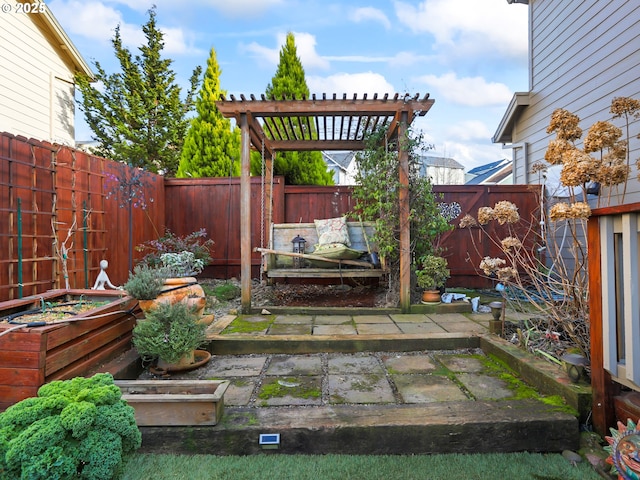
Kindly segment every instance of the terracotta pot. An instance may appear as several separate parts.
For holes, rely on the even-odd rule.
[[[167,362],[161,358],[158,359],[158,368],[165,370],[171,370],[182,369],[190,366],[195,363],[194,350],[182,356],[178,361],[173,363]]]
[[[169,363],[159,358],[157,364],[156,372],[175,372],[192,370],[205,364],[211,359],[211,354],[205,350],[194,350],[185,355],[177,362],[173,363]]]
[[[439,303],[441,302],[441,298],[440,291],[438,290],[424,290],[422,296],[422,301],[425,303]]]
[[[166,302],[172,304],[183,301],[187,302],[191,308],[195,308],[197,317],[202,318],[206,304],[206,297],[203,288],[197,282],[196,277],[178,277],[165,279],[163,291],[156,299],[150,300],[140,300],[139,303],[141,309],[146,313],[153,309],[158,304],[162,302]]]

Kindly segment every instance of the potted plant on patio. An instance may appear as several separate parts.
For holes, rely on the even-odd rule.
[[[169,231],[161,238],[138,245],[137,250],[146,253],[140,262],[150,267],[161,268],[165,274],[164,287],[160,299],[172,302],[185,301],[192,305],[197,305],[197,313],[199,317],[203,316],[206,300],[205,293],[195,277],[211,262],[210,252],[214,241],[210,239],[206,240],[206,230],[201,229],[186,236],[179,236]]]
[[[450,275],[447,260],[440,256],[430,254],[420,257],[416,274],[418,287],[423,288],[422,301],[426,303],[436,303],[440,302],[440,288],[442,288]]]
[[[139,264],[134,267],[134,271],[130,273],[128,280],[124,285],[124,289],[129,295],[138,300],[139,304],[143,311],[148,312],[152,307],[153,303],[158,296],[162,293],[166,276],[165,272],[162,269],[154,268],[144,264]]]
[[[206,326],[199,321],[194,309],[184,302],[175,303],[160,303],[146,315],[146,321],[137,324],[133,332],[133,344],[142,358],[146,362],[157,361],[157,369],[167,371],[175,371],[195,368],[207,362],[210,358],[209,352],[197,350],[206,340],[205,332]]]

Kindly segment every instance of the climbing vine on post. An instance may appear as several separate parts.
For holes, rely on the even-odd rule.
[[[376,226],[374,240],[378,247],[378,253],[384,260],[389,272],[389,291],[397,291],[399,275],[399,238],[401,229],[399,211],[399,194],[400,190],[397,143],[386,143],[386,128],[382,127],[369,133],[365,139],[365,149],[356,155],[358,167],[353,195],[355,202],[354,215],[360,215],[366,220],[375,222]],[[432,185],[428,177],[420,175],[420,171],[417,167],[420,152],[424,149],[421,135],[415,135],[410,129],[405,140],[409,158],[409,209],[411,258],[415,260],[425,255],[433,253],[440,254],[437,240],[442,233],[452,229],[446,218],[441,215],[440,208],[432,189]]]

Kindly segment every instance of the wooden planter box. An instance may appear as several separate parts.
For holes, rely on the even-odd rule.
[[[112,299],[107,305],[68,318],[69,322],[15,330],[0,337],[0,411],[25,398],[36,396],[38,388],[45,383],[89,374],[100,364],[131,348],[131,336],[136,321],[130,310],[137,307],[137,300],[116,291],[76,290],[53,290],[40,295],[0,303],[0,318],[12,314],[37,308],[43,302],[66,301],[81,299],[102,301]],[[0,324],[0,333],[16,325]]]
[[[223,396],[230,381],[196,380],[122,380],[115,383],[122,389],[124,399],[135,409],[135,416],[138,426],[181,426],[196,425],[200,426],[215,425],[219,422],[223,414],[224,406]]]

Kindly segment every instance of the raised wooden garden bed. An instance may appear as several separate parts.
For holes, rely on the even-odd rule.
[[[204,426],[216,425],[221,419],[224,407],[223,396],[229,384],[229,381],[197,380],[124,380],[115,382],[122,389],[124,399],[135,409],[135,416],[138,426],[187,426],[191,425]]]
[[[131,348],[131,335],[136,322],[131,309],[137,308],[137,301],[117,291],[73,290],[53,290],[40,295],[0,303],[0,320],[20,312],[38,308],[45,302],[66,302],[76,300],[109,302],[97,308],[66,318],[63,322],[17,329],[3,335],[4,331],[15,328],[15,323],[0,322],[0,411],[19,401],[36,395],[38,388],[49,381],[70,378],[87,374],[99,364]],[[29,321],[26,316],[14,318],[13,322]]]

